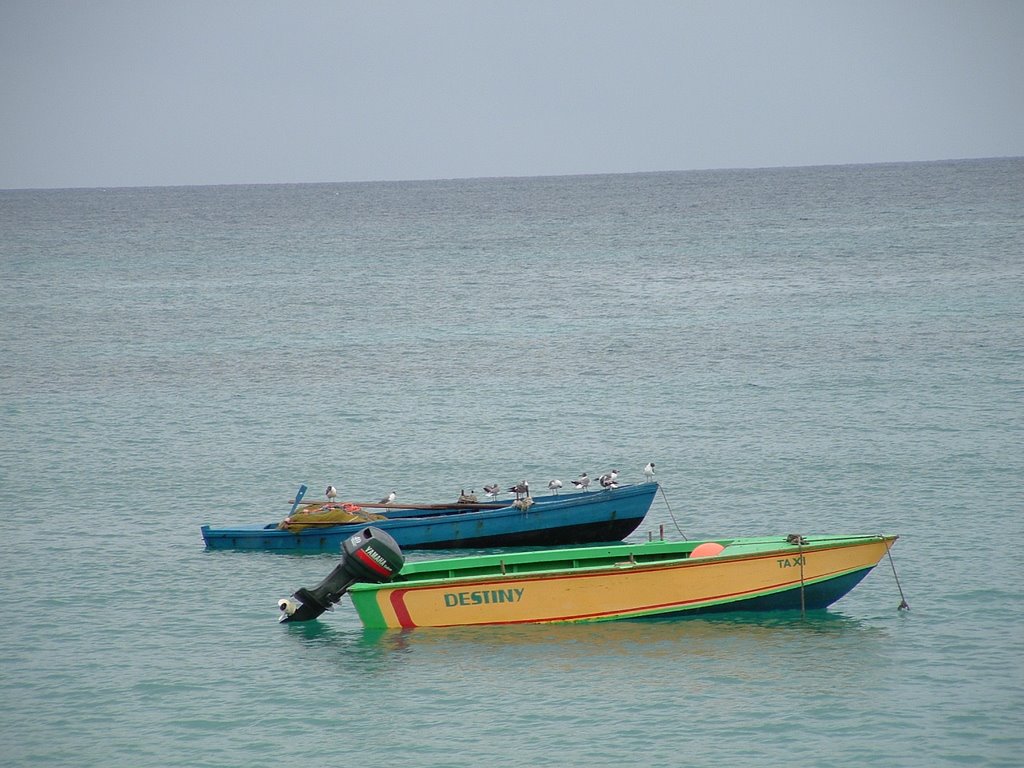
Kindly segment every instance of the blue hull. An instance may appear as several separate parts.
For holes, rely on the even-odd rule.
[[[215,529],[205,524],[201,529],[207,549],[303,551],[313,552],[338,551],[341,542],[370,524],[389,533],[403,549],[441,549],[528,546],[553,546],[621,541],[638,527],[649,509],[659,486],[652,482],[612,489],[539,498],[526,512],[511,505],[494,509],[427,514],[406,511],[388,519],[296,531],[279,530],[276,523],[265,525],[245,525]]]

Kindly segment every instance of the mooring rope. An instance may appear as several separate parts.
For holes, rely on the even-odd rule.
[[[803,545],[807,544],[807,540],[801,534],[789,534],[786,539],[786,543],[798,546],[798,563],[800,570],[800,596],[801,618],[806,618],[805,579]]]
[[[659,489],[661,492],[664,501],[669,512],[669,514],[678,532],[682,537],[684,541],[687,540],[673,514],[668,502],[667,497],[665,494],[663,486],[659,485]]]
[[[887,544],[887,554],[901,598],[901,601],[898,607],[898,610],[910,610],[910,606],[905,599],[891,554],[891,545]]]
[[[805,583],[804,570],[804,559],[802,547],[805,541],[803,535],[798,535],[797,539],[800,568],[800,576],[801,586],[800,590],[801,612],[801,618],[806,619]]]

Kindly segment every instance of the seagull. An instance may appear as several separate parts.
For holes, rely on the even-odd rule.
[[[326,498],[328,499],[328,502],[332,502],[336,499],[337,495],[337,489],[332,485],[328,485],[325,491]]]
[[[514,493],[518,499],[525,495],[525,496],[529,496],[529,488],[527,480],[524,479],[518,484],[508,489],[508,493]]]
[[[604,488],[613,488],[618,487],[617,480],[618,474],[619,474],[617,469],[613,469],[611,472],[600,476],[599,481],[600,485]]]
[[[497,483],[490,485],[485,485],[484,487],[485,495],[489,498],[495,498],[500,492],[500,487]]]
[[[561,480],[554,479],[548,482],[548,489],[556,494],[564,486]]]
[[[396,498],[396,491],[391,491],[387,496],[381,499],[379,503],[384,504],[390,504],[394,502]]]
[[[574,486],[578,489],[587,490],[591,481],[586,472],[582,472],[578,479],[571,481]]]
[[[645,477],[647,481],[651,481],[655,473],[655,462],[650,462],[644,467],[643,472]]]

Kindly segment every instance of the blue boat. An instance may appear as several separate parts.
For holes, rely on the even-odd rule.
[[[373,520],[370,524],[389,533],[403,549],[440,549],[570,545],[621,541],[638,527],[650,508],[659,486],[655,481],[588,492],[571,493],[533,498],[531,504],[518,503],[434,505],[423,508],[397,510],[388,505],[386,517]],[[314,552],[337,551],[344,540],[365,528],[368,521],[360,521],[342,524],[312,525],[296,530],[282,529],[278,523],[241,525],[224,528],[200,527],[207,549],[259,550]]]

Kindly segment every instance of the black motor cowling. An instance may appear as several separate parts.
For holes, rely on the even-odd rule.
[[[300,588],[293,595],[299,602],[299,606],[288,599],[278,600],[278,606],[282,612],[279,621],[284,622],[297,622],[308,621],[333,608],[347,589],[354,583],[362,581],[379,583],[390,580],[399,572],[404,564],[404,557],[399,546],[392,537],[383,530],[373,527],[368,527],[342,542],[342,560],[323,581],[312,589]]]

